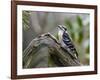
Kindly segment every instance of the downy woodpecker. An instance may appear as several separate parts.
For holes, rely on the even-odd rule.
[[[78,58],[78,54],[72,41],[71,37],[69,35],[66,27],[61,25],[58,25],[58,31],[59,29],[58,33],[58,37],[61,44],[61,47],[66,50],[67,50],[70,55],[75,58]]]

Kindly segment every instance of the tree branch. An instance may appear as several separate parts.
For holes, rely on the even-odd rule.
[[[45,33],[47,34],[44,34],[32,40],[26,49],[24,50],[23,55],[23,68],[27,68],[40,67],[58,66],[58,67],[61,66],[65,66],[63,67],[68,66],[79,66],[81,65],[78,59],[72,57],[68,52],[69,51],[66,51],[62,48],[60,44],[56,39],[54,36],[49,33]]]

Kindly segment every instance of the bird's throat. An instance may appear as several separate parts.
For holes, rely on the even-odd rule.
[[[63,31],[61,30],[59,30],[58,34],[59,38],[60,43],[62,40]]]

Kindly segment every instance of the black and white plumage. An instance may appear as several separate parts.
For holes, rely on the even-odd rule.
[[[67,31],[67,28],[63,27],[65,26],[59,25],[58,28],[59,29],[58,34],[59,40],[61,44],[62,48],[63,48],[69,52],[72,57],[77,58],[78,58],[78,54],[72,41],[72,40]]]

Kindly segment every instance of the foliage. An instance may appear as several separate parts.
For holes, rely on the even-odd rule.
[[[26,31],[29,30],[30,26],[29,28],[29,11],[23,11],[22,16],[23,29]]]

